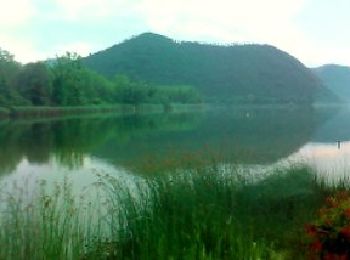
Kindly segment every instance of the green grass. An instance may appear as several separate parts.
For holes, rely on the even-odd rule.
[[[138,199],[142,206],[135,203],[133,190],[123,193],[126,195],[121,198],[123,202],[127,223],[116,225],[118,227],[115,231],[120,239],[115,242],[112,252],[117,259],[255,259],[261,258],[265,259],[271,252],[265,240],[258,241],[254,239],[252,230],[246,232],[236,221],[233,214],[234,202],[233,194],[238,188],[235,178],[223,178],[219,175],[202,172],[179,176],[158,177],[147,180],[138,190],[143,190]],[[119,182],[110,177],[106,179],[102,177],[103,187],[107,187],[107,193],[112,201],[120,199],[118,192],[122,188]],[[111,211],[111,216],[117,218],[119,211]]]
[[[218,173],[218,167],[208,169],[198,169],[190,175],[181,175],[153,178],[147,181],[149,189],[140,201],[148,201],[144,208],[151,209],[141,213],[136,211],[137,206],[127,210],[131,220],[125,230],[119,230],[124,238],[116,244],[117,258],[128,259],[162,259],[171,257],[175,259],[266,259],[278,254],[287,254],[291,257],[300,252],[300,236],[303,231],[304,224],[312,218],[315,211],[322,203],[325,194],[316,183],[313,175],[308,169],[300,168],[293,168],[286,172],[277,172],[264,181],[248,185],[244,179],[235,172],[226,173],[224,177]],[[121,187],[113,182],[113,178],[105,181],[113,200],[114,196]],[[130,195],[125,204],[130,206],[132,199]]]
[[[156,175],[148,178],[122,179],[106,175],[98,175],[98,180],[79,196],[73,195],[69,180],[50,188],[45,182],[38,184],[39,189],[32,195],[28,188],[13,185],[11,193],[2,193],[0,223],[0,259],[272,259],[299,259],[303,257],[303,226],[311,220],[327,195],[335,190],[318,181],[310,169],[302,167],[292,167],[286,170],[276,170],[263,180],[255,181],[240,173],[233,167],[224,171],[219,165],[213,162],[211,166],[203,166],[190,169],[183,173],[176,173],[165,175]]]

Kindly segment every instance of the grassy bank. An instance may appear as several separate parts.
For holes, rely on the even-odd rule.
[[[34,193],[27,189],[14,184],[11,193],[2,192],[1,204],[0,259],[272,259],[302,259],[306,250],[302,240],[304,224],[310,221],[326,196],[335,190],[326,187],[316,179],[312,171],[306,168],[294,167],[287,170],[277,170],[264,180],[257,182],[250,180],[233,168],[222,173],[222,169],[214,163],[211,167],[198,167],[185,174],[175,174],[138,179],[122,179],[106,175],[97,175],[97,181],[78,196],[73,195],[69,180],[50,188],[44,182],[38,183],[38,187]]]

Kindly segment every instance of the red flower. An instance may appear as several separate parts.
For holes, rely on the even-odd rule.
[[[341,234],[347,238],[350,239],[350,226],[345,226],[347,227],[342,228],[340,231]]]
[[[346,216],[349,220],[350,218],[350,208],[348,208],[344,210],[344,212],[345,218]]]
[[[346,254],[342,255],[328,253],[328,255],[327,253],[324,257],[324,260],[346,260],[348,259]]]
[[[306,226],[305,224],[305,230],[308,235],[312,236],[316,236],[317,234],[317,227],[314,225],[307,224]]]
[[[319,252],[321,251],[323,246],[321,242],[320,241],[317,241],[313,242],[310,246],[311,250],[316,251],[314,252]]]

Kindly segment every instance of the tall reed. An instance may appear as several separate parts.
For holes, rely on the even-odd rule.
[[[74,193],[69,179],[65,179],[62,184],[49,185],[42,181],[38,183],[34,192],[26,185],[21,186],[13,184],[9,192],[2,188],[0,208],[0,259],[268,259],[274,257],[287,258],[300,257],[300,234],[303,228],[303,224],[310,220],[329,190],[327,186],[317,181],[312,172],[308,168],[292,167],[287,170],[277,170],[264,179],[254,182],[234,167],[225,168],[214,162],[210,166],[206,165],[171,174],[140,178],[132,177],[124,178],[98,173],[96,182],[87,188],[78,196]]]

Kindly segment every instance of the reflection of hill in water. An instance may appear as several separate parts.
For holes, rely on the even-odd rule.
[[[157,131],[161,129],[169,131],[183,131],[194,127],[200,118],[191,114],[161,114],[157,115],[147,115],[141,116],[133,115],[112,117],[69,119],[32,121],[9,121],[0,123],[0,172],[9,172],[15,169],[16,165],[25,157],[32,163],[48,163],[52,155],[61,163],[67,166],[74,167],[82,163],[84,156],[93,152],[100,145],[104,145],[111,139],[116,140],[117,144],[109,143],[112,146],[126,144],[132,139],[140,135],[142,136],[149,132]]]
[[[119,143],[118,140],[112,138],[104,145],[93,154],[99,157],[107,158],[116,163],[123,163],[126,159],[130,164],[134,159],[154,157],[160,160],[179,154],[197,152],[204,149],[215,154],[219,154],[225,158],[236,160],[243,163],[271,163],[276,161],[281,158],[286,157],[296,151],[310,139],[316,127],[324,120],[321,115],[316,115],[312,110],[308,109],[303,110],[297,109],[239,109],[235,110],[219,110],[204,114],[203,118],[197,128],[179,132],[175,131],[171,132],[165,131],[148,132],[147,134],[138,136],[125,143]]]
[[[31,163],[47,163],[53,155],[61,163],[70,167],[79,167],[85,156],[89,154],[116,164],[126,165],[146,157],[152,157],[160,160],[171,157],[174,153],[183,154],[205,150],[246,163],[271,163],[294,152],[308,141],[315,130],[329,115],[325,116],[315,113],[309,109],[304,110],[294,109],[237,109],[235,110],[217,110],[209,113],[181,114],[133,115],[114,117],[68,119],[35,122],[27,121],[16,121],[4,122],[0,124],[0,172],[8,172],[14,169],[20,160],[26,157]]]
[[[327,142],[346,141],[350,141],[350,108],[344,108],[342,109],[333,110],[333,116],[328,119],[323,125],[318,128],[313,137],[311,141],[318,142]]]

